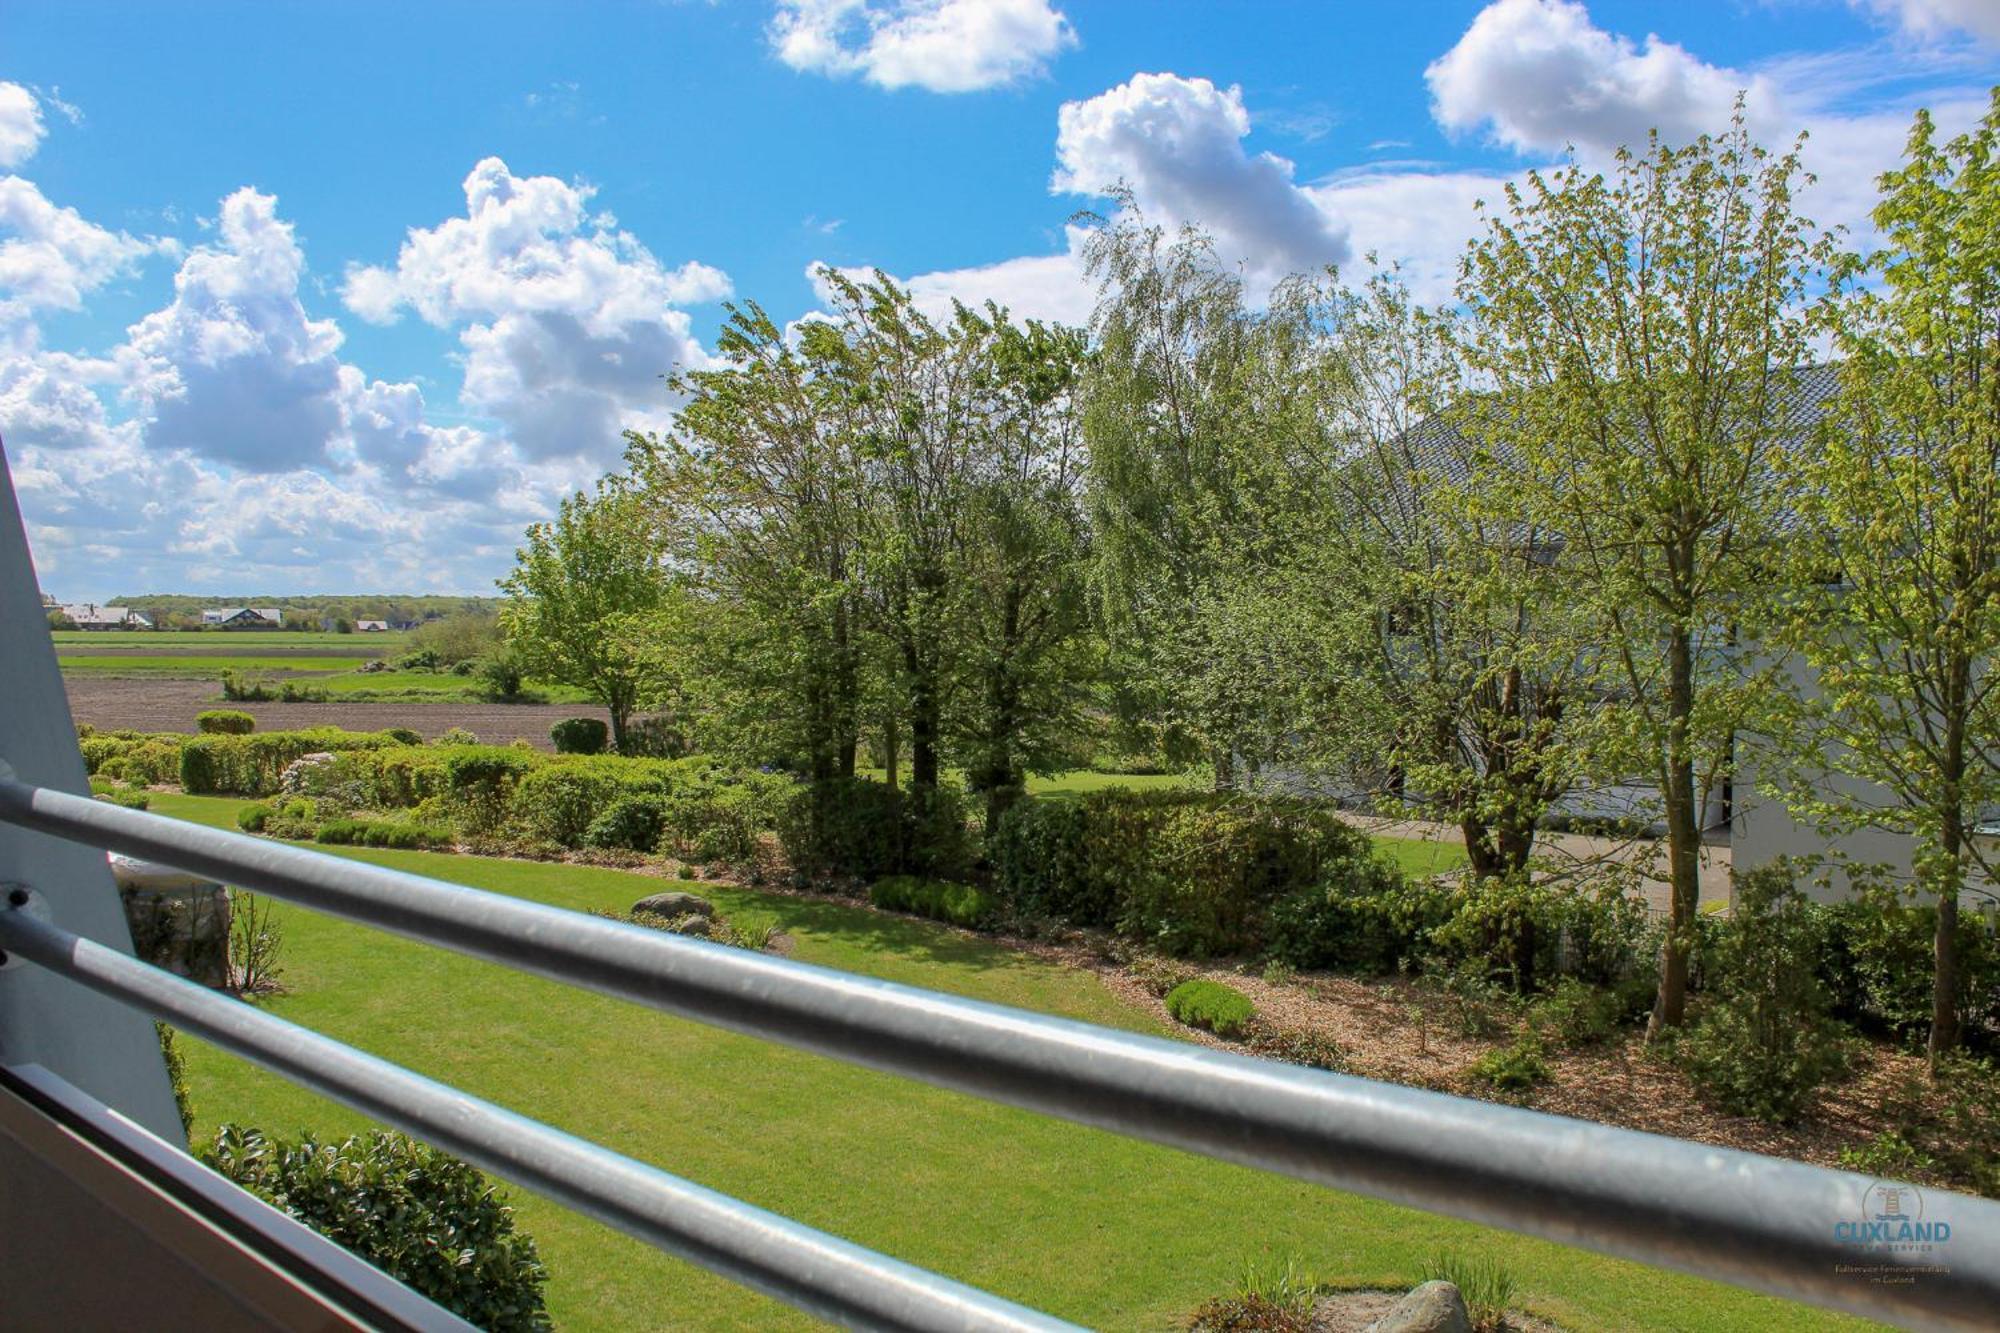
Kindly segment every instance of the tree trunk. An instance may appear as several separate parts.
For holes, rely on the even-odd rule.
[[[1663,792],[1669,861],[1670,898],[1668,926],[1662,942],[1659,986],[1646,1033],[1649,1042],[1684,1023],[1692,947],[1699,902],[1699,811],[1696,804],[1694,762],[1688,734],[1692,719],[1694,696],[1692,632],[1684,626],[1675,626],[1669,634],[1667,719],[1668,735],[1663,767]]]
[[[911,787],[936,789],[939,778],[939,700],[935,682],[916,645],[905,645],[905,665],[910,675],[910,709]]]
[[[1934,943],[1933,1014],[1927,1049],[1929,1067],[1934,1076],[1942,1059],[1959,1045],[1957,930],[1960,888],[1964,877],[1964,782],[1967,764],[1967,706],[1971,689],[1971,661],[1962,653],[1953,660],[1944,702],[1946,727],[1940,836],[1940,860]]]
[[[886,782],[891,789],[898,788],[898,772],[900,737],[896,716],[893,708],[885,708],[882,720],[882,729]]]

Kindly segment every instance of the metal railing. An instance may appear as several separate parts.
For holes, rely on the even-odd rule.
[[[1916,1327],[1992,1327],[2000,1308],[2000,1204],[1932,1191],[1929,1221],[1949,1223],[1949,1260],[1912,1250],[1862,1254],[1848,1243],[1872,1182],[1855,1174],[1140,1036],[755,954],[114,806],[0,776],[0,822],[173,865],[371,926],[703,1022],[1082,1123],[1366,1195]],[[962,1329],[1056,1327],[1060,1322],[724,1197],[282,1021],[39,920],[33,891],[13,893],[0,911],[0,948],[155,1015],[688,1259],[830,1319],[859,1326]],[[1842,1270],[1875,1265],[1887,1278]]]

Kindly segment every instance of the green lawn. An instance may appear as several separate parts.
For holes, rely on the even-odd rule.
[[[352,672],[313,676],[309,683],[339,700],[429,702],[489,702],[484,681],[476,675],[457,675],[450,672],[389,670],[374,672]],[[524,687],[535,701],[554,703],[590,703],[590,695],[569,685],[530,680]]]
[[[1203,1298],[1231,1289],[1247,1259],[1268,1266],[1290,1254],[1328,1281],[1394,1283],[1441,1246],[1497,1257],[1513,1270],[1527,1304],[1573,1328],[1794,1329],[1859,1325],[1740,1291],[1338,1193],[1041,1117],[682,1021],[297,909],[283,911],[288,994],[268,1003],[272,1011],[725,1192],[1096,1328],[1165,1329]],[[1154,1019],[1121,1003],[1093,975],[1047,965],[939,927],[856,908],[701,885],[729,915],[782,924],[804,961],[1141,1031],[1158,1031]],[[808,1320],[519,1190],[514,1202],[551,1268],[551,1309],[563,1329],[721,1329],[809,1327]],[[279,1131],[351,1132],[366,1120],[195,1041],[186,1042],[199,1136],[230,1117]],[[347,855],[571,908],[625,907],[663,882],[625,872],[435,854],[347,850]],[[155,811],[227,827],[243,801],[156,794]]]

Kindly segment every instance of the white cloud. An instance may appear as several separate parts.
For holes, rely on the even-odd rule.
[[[1254,274],[1280,276],[1343,261],[1352,252],[1345,223],[1324,211],[1312,194],[1293,183],[1293,163],[1270,153],[1247,154],[1242,142],[1252,127],[1238,87],[1219,89],[1207,79],[1143,73],[1093,98],[1064,104],[1060,111],[1054,190],[1097,196],[1122,181],[1148,216],[1167,223],[1194,222],[1208,229],[1225,261],[1242,263]]]
[[[1015,319],[1077,325],[1089,323],[1095,297],[1079,252],[1086,233],[1078,227],[1066,230],[1066,249],[1059,254],[1011,258],[990,264],[930,272],[895,280],[909,291],[919,310],[936,322],[949,318],[955,302],[980,310],[990,301],[1008,310]],[[806,275],[822,305],[831,302],[832,294],[820,277],[822,263],[809,264]],[[854,281],[868,281],[874,271],[866,268],[834,266]]]
[[[1751,115],[1761,123],[1781,118],[1778,93],[1767,78],[1706,63],[1678,45],[1649,34],[1641,44],[1595,26],[1584,5],[1573,0],[1496,0],[1478,14],[1455,46],[1426,69],[1436,120],[1449,131],[1470,132],[1485,129],[1494,141],[1523,152],[1558,151],[1570,145],[1590,151],[1644,145],[1649,130],[1656,129],[1671,143],[1726,129],[1736,93],[1744,90]]]
[[[0,176],[0,318],[15,318],[40,309],[80,310],[85,295],[134,267],[146,254],[175,251],[175,243],[110,231],[82,218],[74,208],[56,206],[31,182],[17,175]]]
[[[607,216],[587,212],[593,190],[549,177],[516,177],[498,157],[479,162],[465,180],[466,214],[427,228],[411,228],[394,267],[350,267],[343,292],[347,307],[370,322],[390,322],[407,306],[437,328],[457,328],[465,354],[461,407],[497,422],[529,460],[581,456],[607,462],[616,457],[623,428],[657,426],[669,404],[662,377],[678,368],[699,367],[709,362],[680,306],[718,300],[732,291],[726,273],[695,261],[670,269]]]
[[[1905,31],[1920,38],[1937,39],[1955,32],[1964,32],[1992,44],[2000,44],[2000,5],[1991,0],[1852,0],[1857,5],[1899,23]]]
[[[1047,0],[780,0],[768,31],[777,58],[793,69],[836,76],[858,76],[883,89],[916,87],[939,93],[973,92],[1042,75],[1052,59],[1078,42],[1066,17]]]
[[[0,168],[15,168],[33,156],[45,132],[37,99],[28,89],[11,82],[0,81]]]

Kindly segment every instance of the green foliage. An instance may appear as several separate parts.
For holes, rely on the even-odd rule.
[[[184,1143],[193,1129],[194,1114],[187,1076],[185,1058],[177,1045],[175,1029],[164,1023],[155,1021],[154,1028],[174,1098]]]
[[[81,738],[80,747],[87,773],[139,785],[172,783],[179,780],[181,746],[184,738],[176,735],[155,736],[131,732],[107,733]]]
[[[1449,1282],[1458,1288],[1474,1328],[1481,1333],[1494,1333],[1506,1327],[1505,1315],[1515,1298],[1517,1282],[1512,1272],[1502,1260],[1487,1254],[1470,1254],[1453,1250],[1438,1250],[1430,1255],[1413,1277],[1417,1284],[1434,1280]]]
[[[558,753],[592,755],[604,753],[608,743],[609,733],[608,725],[600,719],[587,717],[560,720],[551,727],[550,735]]]
[[[869,899],[874,906],[888,910],[905,912],[968,927],[976,927],[988,921],[994,914],[997,905],[990,895],[970,885],[926,879],[905,875],[881,879],[870,888]]]
[[[1234,1039],[1246,1034],[1255,1015],[1255,1007],[1246,995],[1225,984],[1204,979],[1194,979],[1182,983],[1167,994],[1165,1004],[1168,1013],[1179,1022],[1208,1030],[1225,1039]]]
[[[1876,1176],[1940,1185],[2000,1199],[2000,1069],[1993,1061],[1959,1055],[1941,1062],[1928,1086],[1920,1083],[1900,1086],[1884,1109],[1897,1128],[1886,1130],[1862,1148],[1842,1150],[1841,1166]]]
[[[143,790],[123,789],[113,789],[95,794],[97,799],[129,809],[146,810],[150,804],[150,795]]]
[[[255,720],[252,715],[238,710],[209,710],[197,714],[196,721],[198,731],[205,734],[247,735],[255,731]]]
[[[225,1124],[201,1156],[212,1168],[445,1308],[490,1331],[545,1330],[552,1327],[542,1299],[547,1274],[533,1241],[515,1228],[512,1210],[478,1170],[443,1152],[397,1134],[377,1131],[326,1144],[309,1134],[297,1141],[273,1140],[257,1129]]]
[[[270,795],[278,791],[284,768],[308,753],[402,747],[402,741],[383,733],[359,733],[330,728],[243,735],[208,735],[188,739],[179,748],[179,781],[188,794]]]
[[[870,779],[828,779],[803,788],[788,803],[777,825],[780,841],[795,872],[811,877],[834,875],[871,881],[893,875],[914,875],[948,879],[960,876],[971,866],[971,847],[962,798],[952,786],[904,791]]]
[[[1554,1044],[1565,1047],[1596,1046],[1609,1041],[1633,1012],[1635,995],[1610,988],[1591,985],[1574,977],[1565,977],[1529,1011],[1531,1028]]]
[[[1490,1051],[1473,1064],[1468,1072],[1472,1078],[1503,1092],[1524,1093],[1552,1077],[1540,1041],[1532,1034],[1526,1034],[1508,1045]]]
[[[326,845],[353,845],[411,850],[450,846],[454,840],[448,832],[418,824],[387,820],[339,819],[322,824],[313,834],[314,841]]]
[[[1859,876],[1853,897],[1814,909],[1824,925],[1820,977],[1830,993],[1834,1014],[1864,1030],[1908,1044],[1923,1044],[1934,1018],[1937,910],[1934,904],[1918,902],[1894,881]],[[1967,1040],[1986,1047],[2000,1040],[2000,933],[1988,917],[1961,912],[1952,935],[1956,980],[1951,999]]]
[[[1323,806],[1181,792],[1136,793],[1114,788],[1089,794],[1075,802],[1022,801],[1007,813],[989,850],[999,891],[1017,912],[1109,927],[1178,955],[1199,957],[1251,950],[1271,939],[1269,911],[1278,897],[1324,876],[1396,879],[1393,870],[1375,860],[1368,839]]]
[[[601,810],[590,822],[582,838],[583,845],[596,848],[620,848],[651,853],[658,847],[666,825],[666,798],[658,795],[634,795],[619,797]]]
[[[1734,918],[1720,943],[1711,976],[1711,995],[1691,1030],[1675,1043],[1674,1054],[1705,1099],[1724,1111],[1781,1124],[1795,1122],[1821,1085],[1845,1068],[1847,1043],[1842,1029],[1829,1017],[1830,1003],[1818,975],[1824,937],[1818,915],[1792,882],[1789,869],[1781,864],[1737,876]]]
[[[1328,1035],[1303,1029],[1271,1026],[1259,1020],[1251,1026],[1246,1043],[1254,1053],[1262,1057],[1334,1072],[1346,1072],[1351,1068],[1348,1053],[1338,1040]]]

